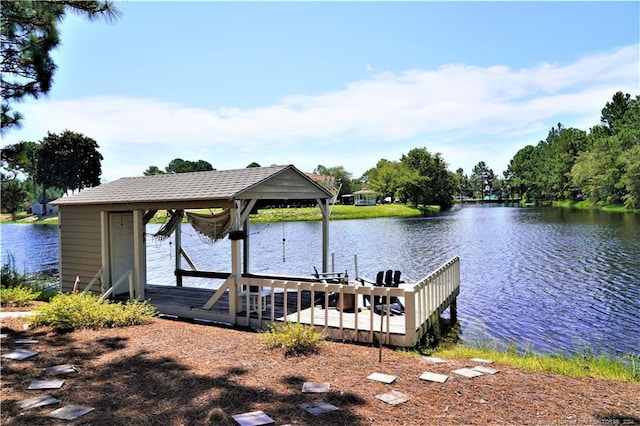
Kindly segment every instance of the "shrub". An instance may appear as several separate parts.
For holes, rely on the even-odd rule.
[[[158,314],[157,309],[146,302],[129,301],[124,304],[105,300],[100,302],[98,297],[90,294],[75,294],[60,294],[52,298],[49,304],[43,305],[36,309],[37,314],[29,320],[31,325],[38,326],[49,325],[56,330],[71,330],[79,328],[108,328],[144,324],[149,322]]]
[[[311,326],[307,326],[297,323],[291,323],[287,322],[283,324],[272,324],[268,330],[264,333],[265,347],[268,349],[282,349],[285,357],[311,354],[319,352],[324,340],[323,335]]]
[[[0,288],[0,306],[19,307],[25,307],[38,298],[39,293],[28,287],[22,286],[14,286],[12,287],[4,287]]]

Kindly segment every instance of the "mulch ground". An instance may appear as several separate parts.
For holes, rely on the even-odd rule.
[[[2,340],[2,354],[21,348],[37,352],[37,356],[21,361],[2,358],[0,423],[5,425],[182,425],[235,424],[231,415],[260,410],[276,421],[275,425],[402,425],[533,424],[537,425],[640,424],[640,385],[587,378],[571,378],[553,374],[533,373],[502,365],[491,364],[500,373],[471,379],[451,374],[452,370],[479,365],[469,360],[449,360],[449,364],[435,365],[423,358],[384,348],[380,364],[378,348],[328,341],[319,354],[303,357],[285,358],[281,352],[263,349],[260,333],[158,318],[148,325],[114,329],[82,330],[61,334],[46,328],[24,329],[24,319],[1,319],[2,332],[10,336]],[[34,379],[54,378],[43,373],[43,368],[60,364],[75,364],[77,372],[64,376],[65,382],[61,389],[44,391],[26,390]],[[55,409],[70,404],[94,407],[93,411],[73,421],[59,421],[45,416]],[[51,395],[61,401],[59,405],[20,410],[18,401],[44,394]],[[313,416],[300,409],[299,404],[319,399],[339,407],[338,411]],[[407,402],[394,406],[379,400],[376,396],[395,389],[409,397]],[[329,393],[313,394],[300,392],[304,382],[330,383]],[[450,375],[445,383],[426,382],[418,378],[425,371]],[[368,380],[367,376],[376,372],[397,376],[397,380],[390,385]],[[37,345],[16,345],[14,341],[21,338],[38,339]]]

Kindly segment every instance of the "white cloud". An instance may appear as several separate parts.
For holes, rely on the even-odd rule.
[[[461,64],[448,64],[434,70],[413,69],[398,73],[374,72],[370,79],[353,82],[331,92],[317,95],[291,95],[268,107],[242,109],[227,107],[209,110],[153,99],[139,99],[123,97],[99,97],[63,100],[41,100],[19,106],[26,118],[24,131],[10,132],[4,143],[40,139],[49,131],[57,133],[69,128],[98,140],[105,158],[103,175],[110,180],[124,175],[139,174],[150,165],[165,166],[172,158],[205,159],[217,168],[242,167],[253,161],[266,165],[292,163],[307,171],[319,164],[342,165],[357,176],[383,158],[395,160],[412,148],[424,146],[435,152],[440,152],[453,169],[462,167],[468,170],[479,161],[496,158],[495,172],[503,171],[513,153],[515,140],[533,144],[546,136],[546,131],[560,120],[566,125],[586,129],[598,122],[600,110],[618,90],[638,95],[638,45],[587,56],[568,64],[543,64],[527,69],[514,70],[504,66],[480,67]]]

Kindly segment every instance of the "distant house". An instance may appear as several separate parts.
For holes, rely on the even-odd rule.
[[[33,201],[30,206],[31,213],[41,216],[48,215],[58,215],[58,206],[49,204],[46,205],[46,212],[43,211],[43,207],[41,203],[37,201]]]
[[[316,182],[323,186],[327,189],[331,191],[331,190],[335,190],[335,176],[323,175],[314,173],[310,173],[306,172],[305,175]]]

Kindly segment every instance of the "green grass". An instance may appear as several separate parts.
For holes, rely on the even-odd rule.
[[[582,210],[596,210],[594,209],[610,212],[633,213],[640,213],[640,210],[636,209],[631,209],[621,205],[608,205],[597,203],[593,203],[588,200],[585,200],[577,202],[568,200],[562,201],[556,201],[552,202],[552,206],[555,207],[568,208]]]
[[[591,377],[626,382],[640,382],[640,355],[630,356],[627,361],[606,355],[597,355],[587,351],[574,356],[553,356],[536,354],[528,352],[522,354],[516,353],[515,346],[511,346],[506,352],[484,347],[474,347],[458,344],[442,349],[437,349],[433,355],[443,358],[477,358],[490,359],[497,363],[520,368],[534,372],[544,372],[555,373],[575,377]]]
[[[337,205],[330,207],[331,215],[331,220],[352,219],[361,219],[385,217],[417,217],[440,211],[438,207],[430,206],[423,208],[417,208],[401,204],[379,204],[371,206]],[[319,207],[304,207],[300,208],[283,208],[263,209],[259,210],[257,215],[252,215],[250,219],[252,223],[267,223],[285,221],[318,221],[322,219],[322,215]]]

